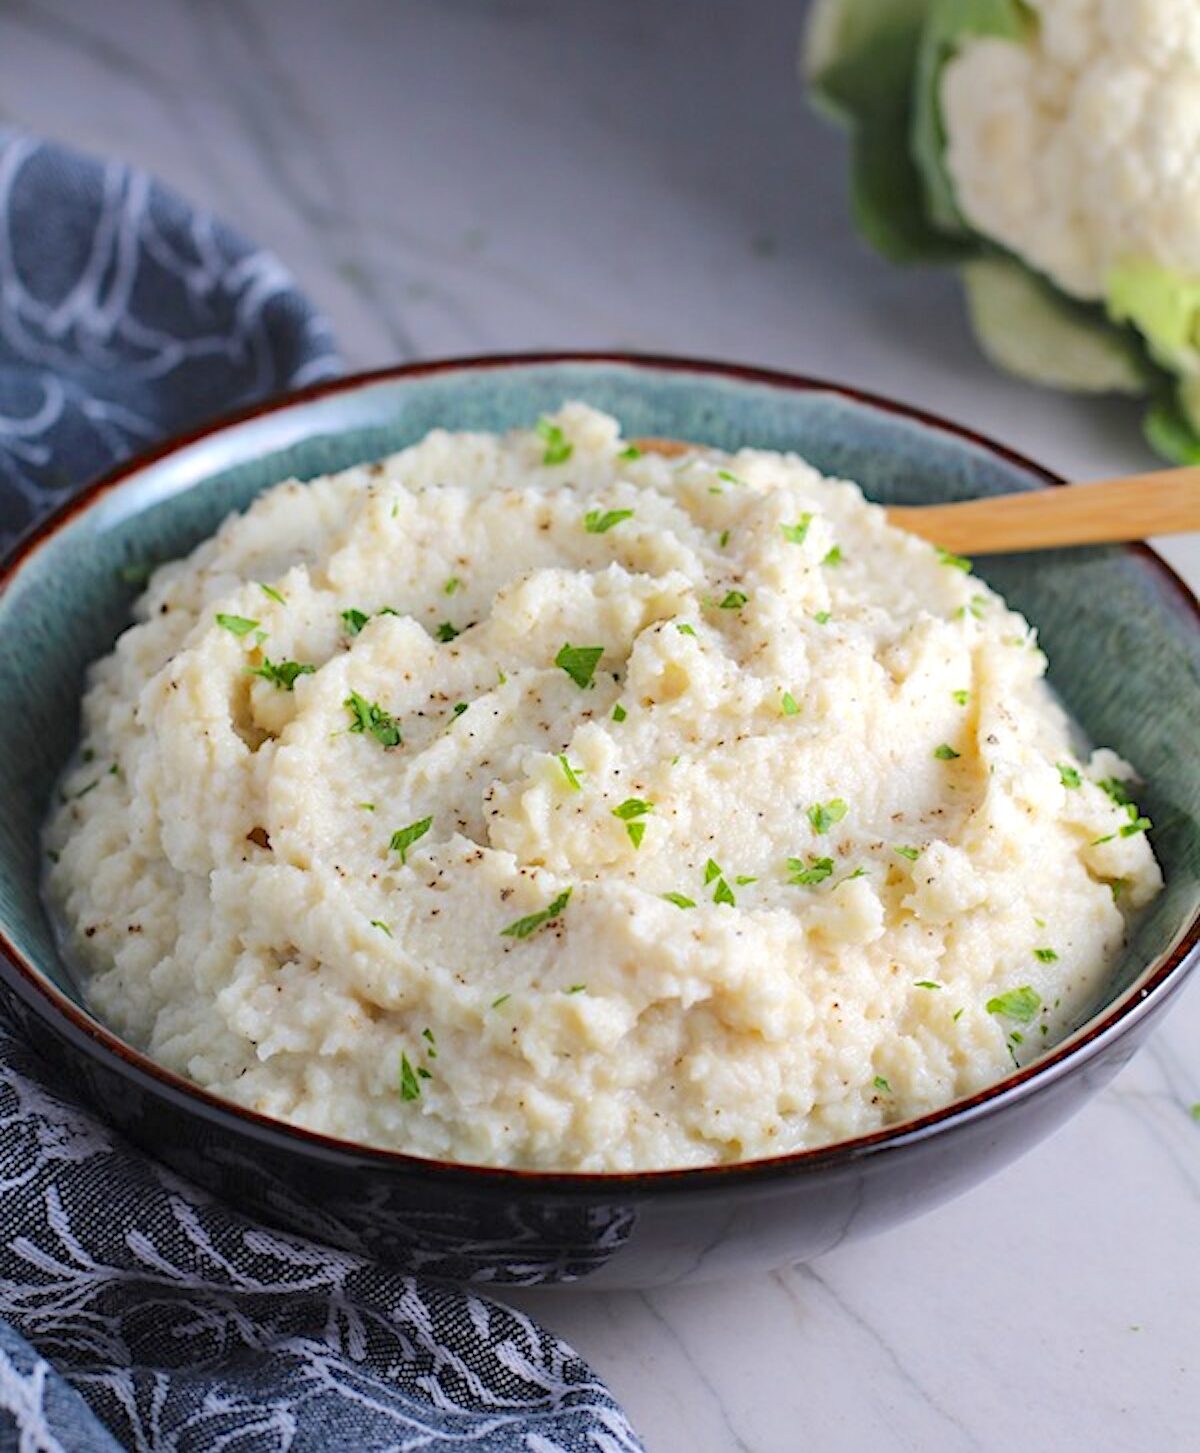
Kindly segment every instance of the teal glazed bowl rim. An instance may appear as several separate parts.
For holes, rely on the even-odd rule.
[[[1111,1046],[1180,985],[1200,960],[1200,910],[1196,910],[1169,949],[1150,961],[1131,984],[1059,1044],[989,1087],[929,1113],[856,1138],[769,1158],[692,1168],[622,1172],[564,1172],[495,1167],[422,1158],[320,1134],[227,1102],[152,1060],[91,1017],[31,962],[12,940],[6,924],[0,922],[0,969],[8,968],[8,985],[35,1015],[50,1022],[83,1053],[105,1059],[110,1066],[214,1126],[232,1123],[264,1144],[290,1146],[331,1167],[341,1161],[401,1169],[449,1185],[457,1181],[514,1192],[523,1186],[558,1196],[591,1198],[604,1189],[635,1201],[639,1194],[761,1182],[892,1155],[959,1125],[983,1119],[1034,1095]],[[543,352],[454,358],[394,366],[328,381],[239,410],[139,454],[74,495],[19,541],[0,564],[0,597],[7,593],[25,567],[59,531],[162,460],[245,423],[316,401],[354,393],[381,383],[421,379],[457,372],[596,365],[725,379],[803,393],[829,395],[891,415],[973,446],[1049,486],[1062,486],[1063,478],[994,440],[924,410],[845,385],[769,369],[665,355],[596,352]],[[1187,584],[1145,543],[1119,547],[1145,561],[1200,629],[1200,604]],[[171,497],[206,485],[203,478],[166,490]]]

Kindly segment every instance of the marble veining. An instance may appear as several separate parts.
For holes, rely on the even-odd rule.
[[[144,165],[276,251],[329,315],[351,366],[465,352],[561,347],[634,348],[728,357],[845,379],[950,415],[1081,479],[1148,466],[1131,406],[1041,393],[993,374],[971,345],[952,276],[889,270],[858,246],[846,217],[843,144],[806,114],[792,64],[803,5],[782,0],[703,8],[682,0],[566,5],[550,0],[349,0],[335,7],[318,0],[115,0],[85,8],[63,0],[6,0],[0,7],[0,119]],[[621,1397],[652,1453],[857,1453],[864,1448],[942,1453],[1022,1447],[1101,1453],[1171,1453],[1193,1445],[1200,1398],[1200,1111],[1200,994],[1193,985],[1154,1041],[1087,1110],[1036,1152],[964,1198],[896,1231],[777,1275],[645,1293],[520,1292],[509,1297],[573,1341]],[[1194,537],[1164,551],[1194,584],[1200,583],[1200,542]]]

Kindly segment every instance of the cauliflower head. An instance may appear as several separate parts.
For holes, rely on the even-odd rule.
[[[895,262],[949,262],[961,267],[972,324],[985,353],[999,366],[1037,383],[1086,392],[1123,392],[1147,397],[1146,431],[1154,448],[1181,462],[1200,462],[1200,0],[815,0],[804,61],[811,92],[823,109],[851,129],[855,216],[866,239]]]
[[[1130,271],[1200,281],[1200,5],[1194,0],[1027,0],[1037,20],[1020,42],[989,36],[967,37],[943,72],[940,98],[946,141],[945,161],[961,213],[973,229],[1001,244],[1079,300],[1108,300],[1113,279]]]

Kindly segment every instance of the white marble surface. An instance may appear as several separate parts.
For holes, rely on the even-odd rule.
[[[1081,478],[1146,463],[1129,408],[1040,394],[994,375],[973,351],[952,278],[894,272],[859,247],[846,220],[843,145],[805,112],[792,70],[800,0],[456,0],[200,0],[0,1],[0,118],[144,164],[276,249],[333,319],[352,367],[441,354],[548,347],[624,347],[725,357],[836,377],[941,411]],[[1057,1137],[961,1201],[900,1230],[780,1275],[645,1294],[530,1293],[519,1300],[572,1340],[610,1381],[654,1453],[840,1453],[1028,1448],[1087,1453],[1181,1453],[1200,1437],[1200,1133],[1187,1108],[1200,1099],[1200,994],[1193,987],[1153,1045]],[[1200,583],[1200,541],[1168,547],[1193,584]]]

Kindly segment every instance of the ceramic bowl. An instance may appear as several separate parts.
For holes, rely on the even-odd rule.
[[[1043,487],[1058,481],[1008,451],[929,417],[809,379],[668,359],[553,356],[425,364],[327,384],[219,424],[144,456],[83,493],[16,551],[4,567],[0,600],[0,980],[8,1007],[56,1070],[130,1139],[249,1214],[435,1276],[498,1283],[653,1284],[796,1262],[930,1208],[974,1185],[1049,1134],[1113,1076],[1160,1018],[1200,954],[1200,763],[1193,747],[1200,714],[1200,618],[1193,596],[1150,549],[1135,545],[982,561],[980,572],[1039,628],[1057,690],[1090,735],[1127,755],[1147,778],[1140,794],[1168,886],[1138,926],[1104,993],[1064,1042],[987,1091],[883,1132],[818,1150],[724,1168],[601,1176],[468,1168],[376,1151],[295,1129],[218,1100],[150,1061],[90,1017],[57,954],[39,895],[38,831],[55,778],[72,748],[84,671],[126,625],[134,592],[127,569],[181,555],[263,489],[288,476],[311,477],[396,450],[437,426],[495,430],[521,424],[575,396],[617,414],[627,433],[799,451],[822,470],[858,480],[876,500],[908,504]]]

